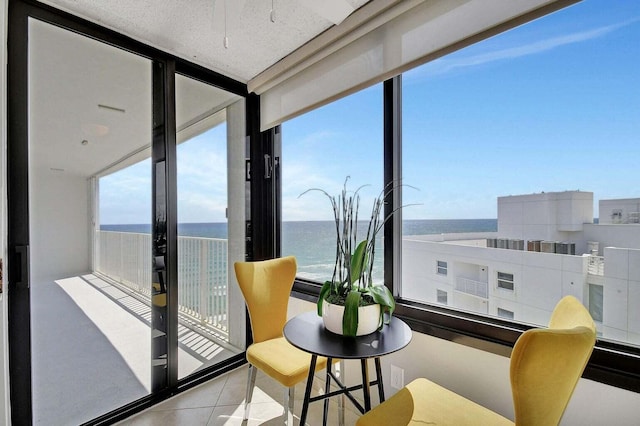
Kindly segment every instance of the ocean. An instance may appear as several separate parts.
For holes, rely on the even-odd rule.
[[[282,223],[282,256],[295,255],[298,263],[298,276],[320,282],[330,279],[333,272],[335,256],[336,238],[335,225],[333,221],[291,221]],[[497,231],[497,219],[456,219],[454,220],[404,220],[403,225],[403,235],[420,235],[450,233],[493,232]],[[178,235],[183,236],[227,239],[227,223],[183,223],[178,225]],[[121,232],[151,233],[151,224],[121,224],[119,225],[101,225],[101,230]],[[377,241],[376,256],[374,264],[374,281],[382,281],[382,269],[383,249],[380,235]],[[357,228],[362,236],[366,234],[366,222]]]

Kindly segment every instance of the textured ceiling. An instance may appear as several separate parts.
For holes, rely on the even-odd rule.
[[[39,170],[49,173],[87,177],[130,164],[146,156],[151,139],[151,64],[149,60],[108,45],[32,19],[30,23],[29,46],[30,162]],[[271,0],[45,0],[48,4],[92,21],[155,47],[209,68],[242,82],[247,81],[334,24],[327,18],[336,18],[331,12],[362,6],[367,0],[275,0],[275,23],[270,20]],[[235,95],[190,79],[179,77],[176,81],[176,110],[178,131],[237,100]],[[227,26],[228,48],[223,47],[225,2],[227,6]]]
[[[369,0],[108,0],[44,0],[50,5],[97,23],[150,45],[201,65],[244,83],[333,25],[329,18],[333,11],[349,6],[357,10]],[[272,3],[275,11],[275,23],[270,20]],[[226,33],[228,48],[224,47],[226,7]]]

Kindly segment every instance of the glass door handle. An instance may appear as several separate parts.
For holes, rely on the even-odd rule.
[[[15,281],[15,285],[21,288],[28,289],[30,280],[29,277],[29,245],[19,245],[15,247],[15,256],[18,266],[19,276]]]

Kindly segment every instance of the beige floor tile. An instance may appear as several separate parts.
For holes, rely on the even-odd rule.
[[[160,411],[146,411],[132,418],[120,423],[121,426],[179,426],[183,425],[196,426],[206,426],[211,418],[214,408],[212,406],[207,408],[199,408],[183,409]]]
[[[247,364],[228,373],[223,376],[225,378],[225,382],[229,384],[235,383],[236,384],[246,384],[248,372],[248,366]],[[259,371],[256,381],[257,381],[262,377]]]
[[[284,387],[275,381],[271,380],[260,383],[256,383],[253,393],[252,399],[252,403],[260,403],[273,402],[282,403],[284,396]],[[236,405],[243,404],[246,396],[246,383],[239,384],[235,383],[227,383],[218,400],[217,405]]]
[[[277,382],[259,371],[257,377],[250,413],[250,420],[243,425],[244,403],[248,367],[244,366],[222,376],[215,380],[198,386],[154,407],[149,410],[122,423],[128,426],[165,425],[169,426],[198,425],[216,426],[221,425],[239,425],[246,426],[261,425],[266,426],[282,424],[283,402],[285,388]],[[323,402],[315,402],[310,405],[306,425],[313,426],[322,424]],[[294,410],[295,419],[294,424],[299,426],[300,417],[305,388],[305,382],[296,386]],[[345,425],[353,426],[360,414],[349,400],[345,398]],[[338,397],[330,398],[328,425],[338,425]],[[315,376],[312,395],[316,396],[324,393],[324,376]],[[377,391],[372,388],[372,405],[377,405]],[[356,391],[354,395],[361,400],[361,391]]]
[[[251,410],[247,426],[275,424],[282,425],[282,420],[283,410],[281,405],[274,402],[268,403],[252,404]],[[230,425],[243,425],[244,406],[217,406],[214,410],[210,420],[208,426]]]
[[[174,397],[151,408],[152,411],[159,411],[173,409],[191,408],[214,407],[217,405],[220,396],[223,391],[225,384],[224,378],[207,382]]]

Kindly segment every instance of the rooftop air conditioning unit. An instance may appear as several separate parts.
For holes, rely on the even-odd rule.
[[[556,243],[552,241],[541,241],[540,246],[540,251],[542,252],[549,253],[553,253],[557,252],[555,247]]]

